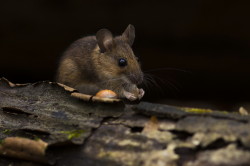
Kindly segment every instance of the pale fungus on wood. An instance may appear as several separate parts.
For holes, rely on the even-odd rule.
[[[117,95],[114,91],[110,90],[109,90],[105,89],[107,90],[102,90],[98,92],[95,96],[102,98],[117,98]]]

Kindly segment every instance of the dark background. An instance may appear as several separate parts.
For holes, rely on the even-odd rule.
[[[250,59],[250,1],[202,0],[150,1],[135,1],[107,0],[103,1],[65,0],[9,0],[0,2],[0,77],[5,77],[14,83],[24,83],[45,80],[53,80],[59,58],[66,48],[75,40],[86,35],[92,35],[102,28],[108,28],[115,34],[121,34],[129,23],[136,27],[136,39],[133,47],[135,54],[139,56],[144,71],[153,75],[156,83],[152,81],[146,89],[146,95],[144,100],[170,104],[207,107],[222,109],[233,109],[249,102],[250,69],[249,65]]]

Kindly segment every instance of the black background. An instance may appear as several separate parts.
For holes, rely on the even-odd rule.
[[[144,71],[153,75],[157,83],[151,82],[148,88],[146,86],[146,100],[168,103],[173,100],[178,101],[187,101],[191,100],[218,103],[220,109],[227,109],[238,103],[249,101],[250,69],[249,65],[250,61],[250,1],[202,0],[150,1],[135,1],[107,0],[103,1],[65,0],[9,0],[0,2],[0,76],[5,77],[14,83],[24,83],[45,80],[53,80],[59,58],[70,43],[83,36],[95,34],[100,28],[108,28],[115,34],[121,34],[130,23],[136,27],[136,39],[133,47],[135,54],[139,56]]]

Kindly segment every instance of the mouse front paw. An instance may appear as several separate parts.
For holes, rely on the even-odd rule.
[[[144,96],[145,92],[143,89],[138,89],[136,93],[132,93],[127,91],[124,91],[123,93],[126,99],[131,100],[129,101],[134,101],[139,99],[139,100]]]
[[[140,99],[144,96],[145,92],[143,89],[139,89],[138,99],[139,98]]]
[[[123,93],[126,99],[128,99],[130,101],[135,101],[137,98],[134,94],[126,91],[123,92],[125,93]]]

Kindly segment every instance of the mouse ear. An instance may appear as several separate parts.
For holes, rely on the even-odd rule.
[[[125,40],[131,47],[134,41],[135,35],[135,29],[133,25],[129,24],[125,31],[123,32],[122,36],[123,40]]]
[[[112,34],[109,30],[105,29],[102,29],[98,31],[96,35],[96,40],[97,38],[98,45],[102,53],[103,52],[104,52],[108,50],[112,50],[111,49],[113,45],[113,38]]]

